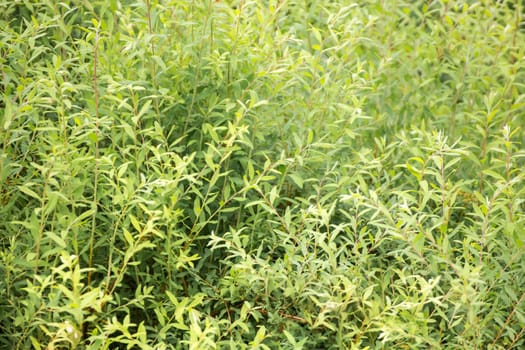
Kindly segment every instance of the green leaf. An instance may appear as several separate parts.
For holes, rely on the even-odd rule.
[[[414,236],[413,243],[415,250],[416,248],[417,253],[421,255],[423,252],[424,245],[425,241],[425,237],[423,232],[421,232]]]
[[[59,236],[53,232],[49,231],[46,231],[44,234],[52,240],[60,247],[64,249],[65,249],[67,245],[63,238]]]
[[[135,216],[131,214],[129,214],[130,221],[132,225],[138,233],[142,233],[143,227],[142,229],[141,225]]]
[[[292,179],[295,184],[301,189],[303,189],[303,186],[304,182],[300,175],[296,174],[289,174],[288,176]]]
[[[129,231],[125,229],[124,228],[123,233],[124,237],[129,246],[133,246],[134,245],[134,241],[133,237]]]
[[[35,185],[34,183],[28,182],[28,183],[18,186],[18,189],[22,192],[40,201],[42,200],[40,196],[29,187]]]
[[[254,339],[251,344],[252,345],[251,349],[256,349],[266,337],[266,330],[265,326],[260,326],[256,334]]]

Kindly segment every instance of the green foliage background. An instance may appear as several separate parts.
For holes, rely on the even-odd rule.
[[[0,347],[12,349],[515,349],[525,347],[525,172],[525,32],[523,4],[517,1],[328,1],[298,0],[232,1],[128,0],[91,1],[15,0],[0,3]]]

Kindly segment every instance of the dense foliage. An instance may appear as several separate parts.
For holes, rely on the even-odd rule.
[[[400,0],[323,1],[309,0],[212,1],[150,0],[17,0],[0,2],[0,348],[11,349],[516,349],[525,347],[525,149],[525,9],[520,1]]]

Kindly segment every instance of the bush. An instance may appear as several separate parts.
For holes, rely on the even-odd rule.
[[[524,6],[512,1],[359,1],[355,3],[309,1],[176,1],[172,0],[52,1],[0,2],[1,126],[0,180],[0,346],[12,349],[238,349],[508,349],[525,347],[524,172]]]

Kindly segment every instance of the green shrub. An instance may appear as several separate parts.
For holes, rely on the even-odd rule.
[[[0,2],[0,108],[0,346],[12,349],[428,349],[511,349],[525,346],[524,216],[525,116],[523,5],[510,1],[359,1],[355,3],[288,0],[284,1],[67,0]]]

